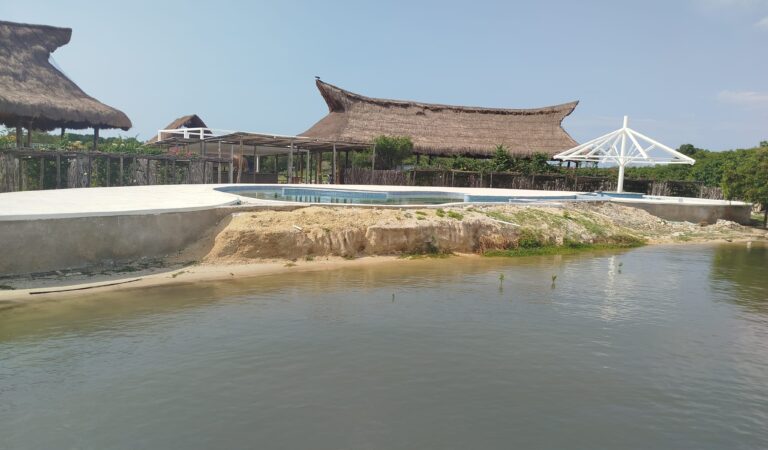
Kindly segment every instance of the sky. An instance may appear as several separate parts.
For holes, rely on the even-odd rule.
[[[435,103],[506,108],[533,108],[579,100],[579,105],[562,125],[579,143],[621,127],[622,115],[629,115],[629,126],[673,147],[686,143],[715,150],[750,147],[768,139],[768,0],[520,1],[398,1],[205,1],[88,1],[0,0],[0,20],[72,27],[72,41],[52,54],[57,65],[88,94],[127,113],[135,127],[119,134],[147,139],[178,116],[196,113],[212,128],[282,134],[300,134],[328,112],[314,84],[314,76],[361,95]]]

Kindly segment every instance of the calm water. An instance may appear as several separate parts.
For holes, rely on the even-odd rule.
[[[140,291],[0,312],[0,449],[201,449],[205,448],[420,449],[548,448],[565,449],[768,449],[768,252],[765,247],[727,246],[648,247],[625,253],[515,259],[454,259],[401,262],[351,269]],[[498,274],[506,275],[501,290]]]

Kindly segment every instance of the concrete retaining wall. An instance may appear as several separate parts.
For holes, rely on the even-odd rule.
[[[22,274],[83,267],[111,261],[129,261],[144,257],[162,257],[179,251],[201,238],[224,217],[232,213],[231,208],[215,208],[207,210],[151,214],[11,221],[0,221],[0,275]]]
[[[611,199],[612,201],[623,205],[642,209],[662,219],[673,221],[685,221],[693,223],[701,223],[714,224],[720,219],[733,221],[743,225],[749,225],[752,206],[738,202],[731,204],[724,201],[719,204],[691,203],[663,202],[657,201],[653,202]]]

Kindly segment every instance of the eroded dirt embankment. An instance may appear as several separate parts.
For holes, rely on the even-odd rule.
[[[492,250],[583,244],[634,245],[641,243],[758,239],[766,239],[766,233],[730,222],[721,222],[711,226],[665,221],[640,210],[609,203],[599,204],[571,203],[558,206],[516,206],[510,205],[412,209],[379,209],[313,206],[292,211],[269,211],[237,213],[209,237],[209,243],[204,250],[198,249],[193,258],[204,263],[222,263],[269,259],[292,259],[328,256],[354,257],[372,255],[391,255],[437,253],[482,253]]]

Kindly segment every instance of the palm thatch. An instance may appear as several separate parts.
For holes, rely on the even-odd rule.
[[[191,114],[180,117],[168,124],[164,129],[167,130],[172,130],[186,128],[208,128],[204,121],[196,114]],[[158,141],[157,135],[153,136],[153,137],[146,141],[146,144],[152,144]]]
[[[527,156],[537,152],[553,155],[577,144],[561,126],[562,120],[572,112],[579,101],[536,109],[505,109],[431,104],[407,101],[371,98],[350,92],[317,79],[316,84],[329,108],[330,113],[301,135],[321,139],[369,142],[381,135],[409,136],[413,141],[415,153],[446,156],[459,155],[478,157],[491,156],[496,145],[504,145],[512,155]]]
[[[10,127],[20,126],[42,130],[50,130],[61,127],[74,129],[93,128],[118,128],[126,130],[133,126],[125,114],[96,100],[85,93],[49,61],[52,52],[70,41],[72,29],[0,21],[0,124]]]

